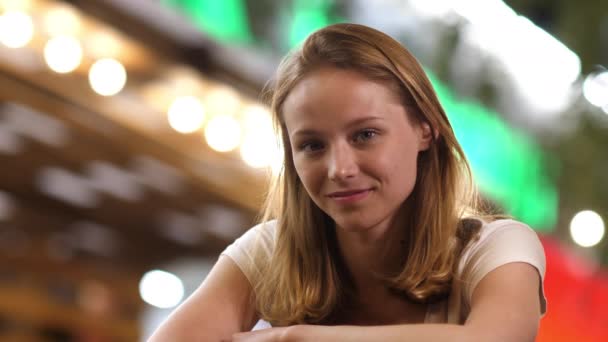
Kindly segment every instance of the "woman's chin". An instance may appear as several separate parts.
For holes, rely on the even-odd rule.
[[[365,220],[361,220],[360,218],[347,218],[341,217],[337,219],[337,221],[335,217],[334,219],[337,229],[341,229],[348,232],[358,232],[365,231],[370,228],[373,224],[369,223]]]

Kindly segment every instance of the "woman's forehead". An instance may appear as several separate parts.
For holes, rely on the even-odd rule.
[[[405,117],[405,110],[398,96],[388,87],[356,73],[341,70],[341,71],[314,74],[303,80],[296,86],[288,96],[284,104],[282,113],[284,122],[291,136],[300,131],[314,131],[347,128],[359,122],[373,120],[393,120],[398,116]]]
[[[399,102],[399,95],[384,82],[372,80],[361,73],[355,70],[324,67],[311,72],[297,82],[286,96],[282,109],[283,113],[320,110],[329,111],[351,107],[354,101],[357,106],[365,107],[376,104],[381,100],[390,103]]]

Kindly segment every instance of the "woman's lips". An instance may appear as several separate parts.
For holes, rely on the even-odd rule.
[[[368,196],[372,189],[362,189],[358,190],[352,190],[336,192],[329,194],[328,197],[341,204],[353,203],[361,200]]]

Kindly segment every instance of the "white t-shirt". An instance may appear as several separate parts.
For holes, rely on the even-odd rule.
[[[539,288],[539,298],[542,315],[546,312],[546,301],[543,290],[543,285],[546,266],[544,251],[536,233],[528,226],[520,222],[508,219],[484,223],[481,230],[479,239],[469,244],[463,252],[458,267],[456,278],[462,280],[453,282],[450,296],[445,300],[429,306],[424,323],[448,323],[463,324],[470,312],[470,305],[473,292],[480,280],[491,271],[502,265],[513,262],[525,262],[535,267],[538,271],[541,281]],[[231,258],[243,272],[251,284],[255,284],[262,275],[259,267],[269,261],[274,247],[276,220],[254,226],[225,249],[222,254]]]

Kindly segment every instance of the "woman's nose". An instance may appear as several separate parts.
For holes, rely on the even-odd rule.
[[[337,146],[331,149],[331,153],[329,154],[328,167],[328,176],[331,181],[341,181],[355,176],[359,170],[355,154],[349,146]]]

